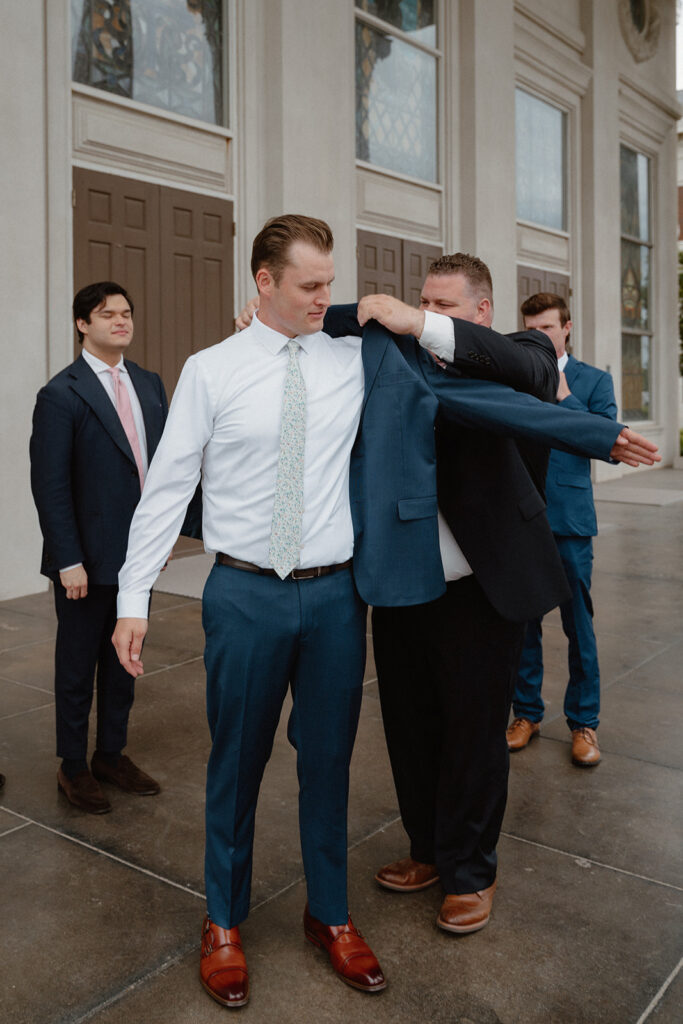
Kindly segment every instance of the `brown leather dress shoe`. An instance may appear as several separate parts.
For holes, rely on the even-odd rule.
[[[92,772],[96,779],[113,784],[125,792],[141,795],[157,795],[161,788],[158,782],[137,767],[127,755],[120,755],[117,762],[112,764],[101,758],[95,753],[92,759],[91,766]]]
[[[304,928],[307,939],[312,943],[328,952],[332,966],[342,981],[355,988],[367,992],[378,992],[384,990],[387,984],[379,963],[360,933],[353,924],[350,917],[345,925],[327,926],[311,916],[307,903],[304,913]]]
[[[538,734],[540,730],[540,723],[531,721],[523,717],[519,717],[514,719],[506,731],[506,737],[509,750],[512,752],[520,750],[527,746],[533,736]]]
[[[574,765],[581,767],[592,767],[598,764],[601,760],[601,756],[595,731],[588,727],[583,727],[572,731],[572,761]]]
[[[491,886],[484,890],[466,894],[451,894],[446,896],[437,919],[437,925],[444,930],[460,934],[467,934],[481,929],[487,924],[490,916],[493,898],[497,883],[494,881]]]
[[[203,921],[200,961],[200,980],[203,987],[214,1000],[226,1007],[240,1007],[248,1003],[249,993],[248,970],[240,939],[239,927],[236,926],[228,930],[214,924],[207,916]]]
[[[439,881],[439,875],[435,865],[422,863],[408,857],[381,867],[375,876],[375,880],[383,887],[393,891],[406,892],[414,892],[426,889]]]
[[[103,814],[111,811],[112,807],[92,774],[86,769],[79,772],[72,778],[67,777],[60,766],[57,774],[58,788],[73,805],[89,813],[96,814]]]

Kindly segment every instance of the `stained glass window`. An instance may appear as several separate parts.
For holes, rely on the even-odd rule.
[[[356,158],[384,168],[432,182],[437,180],[437,57],[426,51],[358,19],[356,25]],[[369,6],[384,7],[380,3]]]
[[[516,89],[515,147],[517,218],[556,230],[566,230],[567,222],[566,205],[566,114],[558,108],[521,89]]]
[[[622,333],[622,416],[632,420],[643,420],[652,418],[650,378],[652,353],[651,296],[652,291],[651,268],[652,264],[650,162],[646,156],[622,145],[620,153],[621,243],[621,311]]]
[[[225,123],[222,11],[223,0],[71,0],[72,68],[74,81],[199,120],[221,125]]]
[[[361,10],[382,20],[432,47],[436,46],[436,29],[435,0],[358,0],[356,6]]]

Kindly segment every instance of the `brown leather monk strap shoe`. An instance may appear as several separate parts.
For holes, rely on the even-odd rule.
[[[327,926],[311,916],[307,903],[304,913],[304,928],[307,939],[312,943],[328,952],[332,966],[342,981],[355,988],[367,992],[378,992],[384,990],[387,984],[379,963],[360,933],[353,924],[350,917],[345,925]]]
[[[90,772],[86,769],[79,772],[72,778],[67,777],[60,766],[57,774],[58,788],[73,805],[89,813],[96,814],[108,813],[112,810],[111,804],[102,791],[98,783]]]
[[[214,1000],[226,1007],[241,1007],[247,1003],[249,996],[249,986],[247,966],[241,943],[239,928],[236,926],[228,930],[214,924],[207,916],[203,921],[200,960],[200,980],[203,987]]]
[[[514,719],[506,731],[506,737],[509,750],[513,752],[520,750],[527,746],[533,736],[538,734],[540,730],[540,723],[531,721],[523,717],[519,717]]]
[[[157,795],[161,790],[160,784],[136,766],[128,756],[120,755],[117,761],[113,764],[94,753],[91,764],[92,772],[96,779],[113,784],[125,792],[141,795]]]
[[[581,767],[592,767],[598,764],[601,760],[601,756],[595,731],[588,727],[583,727],[578,729],[572,730],[572,761],[574,765]]]
[[[450,894],[446,896],[437,919],[437,925],[444,930],[460,934],[465,934],[479,930],[487,924],[490,916],[493,898],[496,887],[496,880],[492,885],[484,890],[466,894]]]
[[[381,867],[375,876],[375,880],[383,887],[393,891],[406,892],[414,892],[426,889],[439,881],[439,875],[435,865],[422,863],[408,857]]]

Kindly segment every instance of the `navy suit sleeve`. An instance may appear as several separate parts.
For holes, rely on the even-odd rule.
[[[481,429],[515,438],[523,438],[575,454],[609,461],[610,452],[623,425],[589,414],[566,409],[496,383],[453,377],[436,367],[430,357],[420,358],[420,363],[425,380],[439,402],[442,412],[452,421],[474,429]]]
[[[554,401],[559,383],[559,372],[557,366],[557,357],[551,341],[544,333],[537,331],[527,331],[508,336],[500,334],[490,328],[453,317],[455,348],[453,368],[470,377],[499,382],[547,401]]]
[[[584,402],[573,392],[566,398],[559,403],[561,407],[583,411],[602,416],[612,420],[616,420],[617,406],[615,398],[612,378],[609,373],[601,372],[593,389]]]
[[[56,565],[61,568],[83,562],[84,558],[73,499],[71,466],[75,426],[73,413],[67,392],[46,386],[38,393],[33,419],[33,429],[30,442],[31,486],[45,543]]]

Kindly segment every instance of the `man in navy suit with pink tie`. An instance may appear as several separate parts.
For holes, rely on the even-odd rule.
[[[145,474],[162,433],[168,408],[161,377],[122,358],[133,338],[133,303],[123,287],[113,282],[99,282],[84,287],[74,297],[73,316],[83,354],[53,378],[37,394],[30,447],[32,488],[44,541],[41,572],[52,580],[58,624],[55,658],[55,695],[59,789],[72,804],[89,813],[107,813],[112,807],[99,782],[105,782],[139,795],[156,795],[160,785],[122,753],[127,741],[127,723],[134,696],[134,680],[120,665],[110,640],[116,618],[117,574],[125,558],[129,526],[140,496]],[[97,745],[88,768],[88,722],[97,670]]]

